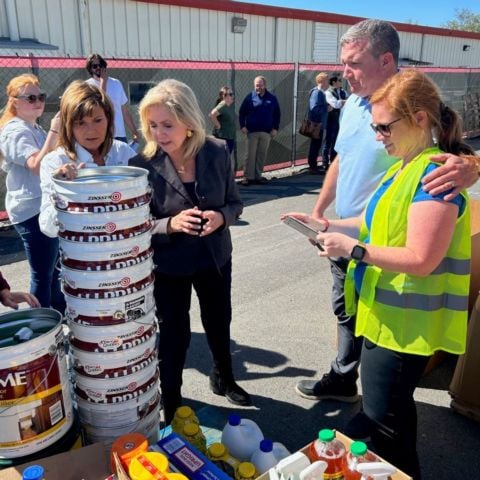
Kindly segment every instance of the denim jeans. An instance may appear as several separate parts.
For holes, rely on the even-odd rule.
[[[63,314],[65,309],[65,300],[60,288],[60,272],[57,263],[59,255],[59,242],[58,238],[51,238],[43,234],[40,229],[38,221],[38,215],[27,220],[14,225],[16,230],[23,242],[27,258],[29,263],[31,276],[30,285],[30,292],[37,297],[42,307],[49,308],[51,307]]]

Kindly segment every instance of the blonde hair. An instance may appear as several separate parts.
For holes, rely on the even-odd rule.
[[[322,73],[317,74],[315,78],[317,84],[321,83],[322,80],[328,78],[328,73],[324,72],[320,72]]]
[[[2,115],[0,118],[0,128],[4,127],[9,121],[17,115],[17,112],[14,103],[15,97],[21,94],[22,90],[28,85],[34,85],[39,87],[40,83],[38,77],[32,74],[23,74],[11,79],[6,88],[6,92],[8,99],[3,111]]]
[[[413,129],[419,129],[415,119],[415,113],[422,111],[426,113],[430,125],[437,137],[439,148],[445,152],[454,154],[473,153],[472,148],[462,141],[462,126],[461,121],[457,113],[442,102],[440,90],[434,82],[426,75],[418,70],[406,69],[396,74],[384,83],[370,98],[370,104],[385,102],[390,110],[406,120]]]
[[[106,116],[108,125],[105,139],[100,148],[100,153],[103,158],[108,153],[111,148],[113,141],[114,118],[113,107],[105,92],[93,85],[89,84],[84,81],[77,80],[71,83],[62,95],[60,104],[61,124],[59,134],[58,145],[64,148],[68,157],[72,160],[76,161],[75,139],[73,131],[74,122],[82,119],[86,116],[91,116],[94,108],[98,107],[102,108]]]
[[[166,107],[176,120],[192,132],[191,136],[187,137],[183,145],[183,155],[186,157],[195,157],[205,142],[205,123],[204,118],[195,95],[190,87],[184,83],[173,79],[166,79],[150,89],[139,104],[139,113],[143,135],[147,143],[143,151],[144,156],[150,159],[154,156],[159,148],[151,132],[149,121],[149,108],[157,106],[162,106]]]

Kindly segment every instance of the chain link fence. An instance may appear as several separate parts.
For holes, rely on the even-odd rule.
[[[186,83],[194,90],[206,119],[207,133],[213,130],[207,115],[213,108],[220,88],[225,85],[234,88],[237,112],[244,98],[253,88],[254,77],[262,75],[267,79],[267,88],[277,96],[281,109],[281,123],[279,132],[270,145],[266,169],[286,167],[305,162],[310,140],[295,133],[307,109],[308,93],[315,84],[315,75],[322,71],[341,74],[341,66],[329,65],[241,63],[236,62],[205,62],[107,59],[109,76],[120,79],[130,100],[129,108],[138,123],[137,106],[146,91],[161,80],[168,78],[175,78]],[[6,102],[5,88],[11,78],[24,73],[33,73],[39,77],[42,88],[48,95],[44,114],[39,122],[47,130],[52,117],[58,109],[61,95],[72,81],[89,77],[85,67],[85,58],[41,58],[30,57],[0,57],[0,106],[4,106]],[[471,136],[480,135],[480,69],[437,69],[421,68],[435,80],[442,90],[446,102],[460,113],[464,120],[465,130]],[[238,129],[236,156],[237,171],[242,169],[246,150],[246,138]],[[4,190],[4,179],[0,178],[0,210],[3,210]]]

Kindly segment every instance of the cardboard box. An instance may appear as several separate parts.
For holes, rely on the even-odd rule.
[[[81,448],[73,450],[27,463],[14,467],[10,467],[0,471],[0,480],[22,480],[22,472],[27,466],[37,464],[45,468],[45,479],[52,480],[102,480],[106,478],[110,475],[110,467],[108,455],[103,444],[98,443]]]
[[[478,295],[469,320],[467,338],[466,353],[460,356],[458,360],[449,390],[452,397],[451,407],[458,412],[475,420],[480,422],[480,383],[477,376],[480,369],[480,350],[478,346],[480,343],[480,295]]]
[[[353,440],[340,432],[336,430],[336,438],[342,442],[348,450]],[[397,469],[396,473],[389,478],[392,480],[413,480],[412,478],[403,472]],[[269,473],[267,472],[258,477],[257,480],[269,480]],[[302,453],[307,454],[309,444],[301,449]],[[380,456],[378,460],[384,461]]]
[[[471,217],[471,239],[472,245],[471,268],[471,280],[470,287],[469,308],[469,312],[471,312],[480,290],[480,200],[476,200],[470,199]]]

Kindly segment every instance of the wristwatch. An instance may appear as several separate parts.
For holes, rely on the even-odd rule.
[[[364,243],[359,241],[357,245],[354,246],[352,250],[350,255],[353,260],[359,261],[363,260],[364,257],[366,253],[366,247]]]

